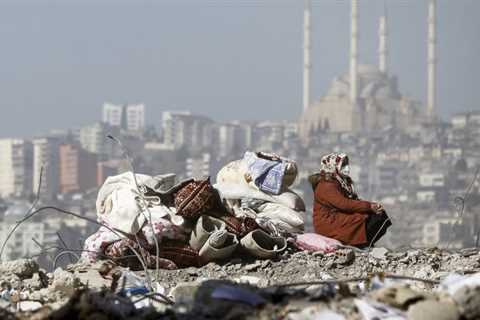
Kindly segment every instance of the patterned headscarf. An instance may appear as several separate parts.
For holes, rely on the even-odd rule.
[[[342,167],[346,160],[348,163],[348,156],[343,153],[331,153],[326,155],[321,158],[320,176],[333,178],[337,180],[346,194],[350,198],[357,198],[357,196],[352,179],[348,176],[341,173]]]

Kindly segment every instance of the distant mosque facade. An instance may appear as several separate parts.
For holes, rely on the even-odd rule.
[[[348,74],[334,78],[326,94],[314,102],[310,103],[310,74],[311,70],[310,55],[310,1],[306,0],[304,19],[304,71],[303,112],[299,120],[299,130],[300,138],[305,142],[325,131],[336,132],[348,132],[373,131],[388,127],[392,127],[402,129],[423,121],[434,118],[435,86],[435,0],[430,1],[429,9],[428,82],[427,108],[425,109],[420,102],[403,95],[399,92],[397,78],[389,74],[387,68],[387,20],[386,15],[380,18],[379,36],[379,66],[359,64],[357,51],[358,45],[358,16],[357,9],[359,0],[352,0],[351,11],[351,31],[350,70]]]

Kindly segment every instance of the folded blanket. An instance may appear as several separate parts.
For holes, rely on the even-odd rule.
[[[266,158],[260,156],[256,153],[248,151],[244,154],[244,159],[247,165],[248,171],[254,183],[260,190],[277,195],[281,192],[283,184],[283,180],[288,162],[282,160],[279,158]]]
[[[170,174],[153,177],[141,174],[134,174],[130,171],[119,175],[108,177],[100,189],[97,198],[96,205],[98,221],[128,234],[136,234],[145,223],[150,214],[155,215],[161,218],[167,215],[171,216],[172,221],[180,223],[184,220],[175,217],[175,211],[168,208],[162,199],[167,195],[175,192],[189,181],[185,181],[173,186],[174,177]]]
[[[306,233],[297,236],[295,242],[298,248],[303,250],[310,251],[319,251],[325,253],[336,251],[338,247],[342,245],[340,241],[327,237],[323,236],[319,234],[311,233]]]

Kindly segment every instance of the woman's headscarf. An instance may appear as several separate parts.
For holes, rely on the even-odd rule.
[[[348,163],[348,156],[343,153],[331,153],[326,155],[321,158],[320,172],[318,174],[310,176],[310,181],[312,184],[312,186],[317,183],[319,179],[324,178],[329,178],[337,180],[340,184],[346,195],[350,198],[357,198],[353,182],[350,176],[341,173],[343,166],[346,160]]]

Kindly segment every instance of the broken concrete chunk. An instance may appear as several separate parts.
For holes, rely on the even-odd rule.
[[[335,258],[335,262],[338,264],[343,265],[349,265],[353,263],[355,259],[355,252],[351,249],[340,249],[335,252],[336,260]]]
[[[379,248],[374,248],[370,251],[370,255],[377,259],[385,259],[389,251],[388,249],[381,247],[377,247]]]
[[[189,305],[193,303],[195,299],[195,295],[198,289],[200,284],[195,282],[187,282],[183,283],[179,283],[175,288],[174,287],[170,293],[170,296],[172,296],[176,304],[182,304]]]
[[[404,310],[408,309],[408,306],[420,300],[425,299],[425,294],[415,291],[410,288],[406,286],[399,285],[390,287],[382,288],[371,293],[370,296],[374,299],[378,301],[400,309]]]
[[[53,276],[54,278],[51,287],[55,290],[60,292],[66,295],[70,295],[73,294],[75,287],[74,289],[75,281],[75,276],[71,273],[67,271],[65,271],[59,268],[58,268],[54,271]]]
[[[454,303],[447,301],[425,300],[426,301],[421,301],[415,304],[410,307],[407,314],[409,320],[422,320],[426,319],[445,320],[456,320],[460,319],[460,313],[458,309]]]
[[[36,261],[29,259],[20,259],[18,260],[8,261],[0,263],[0,273],[5,274],[13,274],[17,275],[21,279],[27,279],[31,278],[35,273],[39,271],[39,266]]]
[[[41,308],[42,308],[42,304],[40,302],[34,301],[20,301],[17,306],[19,311],[28,312],[35,311]]]
[[[480,319],[480,287],[471,287],[465,286],[456,291],[453,298],[459,306],[460,311],[463,317],[468,320],[472,319]]]

